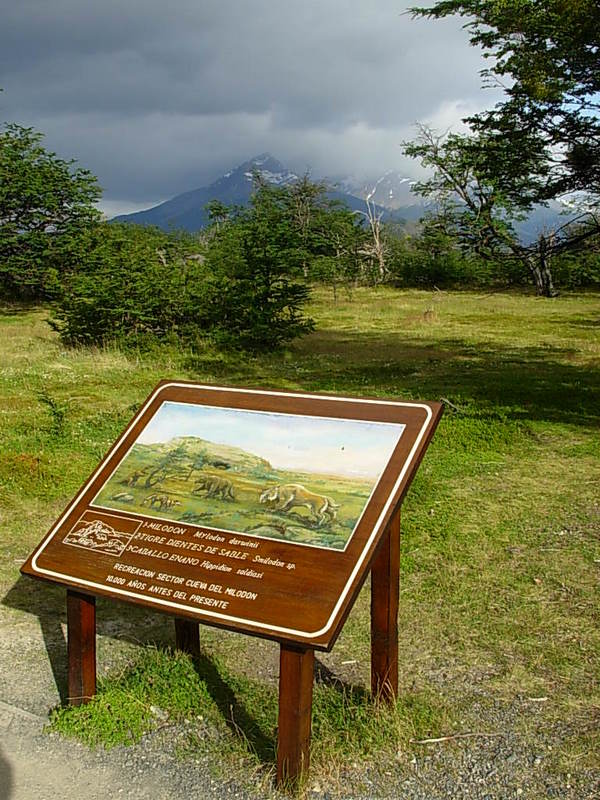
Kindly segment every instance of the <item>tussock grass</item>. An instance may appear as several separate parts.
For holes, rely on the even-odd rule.
[[[600,769],[598,731],[600,638],[598,584],[600,575],[599,434],[600,413],[600,295],[591,293],[565,295],[550,301],[522,295],[378,290],[358,290],[334,303],[326,290],[317,290],[311,310],[319,329],[278,354],[250,357],[210,349],[192,353],[166,349],[127,355],[115,350],[64,350],[46,325],[43,309],[0,311],[0,520],[2,527],[0,577],[10,605],[24,610],[35,595],[40,617],[62,614],[60,594],[40,585],[35,594],[17,579],[17,567],[91,470],[156,382],[164,377],[408,399],[446,399],[450,405],[404,504],[400,616],[400,702],[391,712],[375,708],[368,699],[369,629],[368,585],[361,594],[334,650],[321,659],[334,678],[315,684],[313,760],[315,777],[334,786],[337,774],[357,763],[411,747],[409,739],[504,726],[533,744],[554,737],[555,770]],[[172,642],[169,621],[152,622],[145,637],[141,623],[147,612],[100,605],[100,612],[111,613],[110,632],[101,636],[100,655],[112,659],[97,700],[85,708],[57,710],[52,724],[94,743],[131,742],[158,724],[152,706],[165,710],[171,723],[188,717],[201,727],[186,738],[183,754],[220,747],[216,763],[253,765],[262,774],[272,768],[276,718],[276,647],[213,631],[203,633],[206,655],[197,666],[164,648]],[[169,673],[169,692],[158,688]]]

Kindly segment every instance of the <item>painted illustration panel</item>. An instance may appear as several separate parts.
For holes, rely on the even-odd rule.
[[[141,514],[240,534],[284,540],[294,544],[344,550],[382,473],[404,429],[402,424],[359,421],[224,408],[164,401],[92,502],[105,509],[134,511]]]

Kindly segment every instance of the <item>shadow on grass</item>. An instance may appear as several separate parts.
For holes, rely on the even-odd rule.
[[[195,661],[199,678],[205,683],[208,691],[225,722],[236,737],[242,737],[264,766],[272,766],[276,763],[277,743],[277,731],[266,733],[259,722],[229,683],[220,673],[211,657],[201,651],[199,659]],[[349,684],[341,679],[321,661],[315,659],[314,683],[324,685],[333,690],[339,695],[339,700],[333,704],[334,708],[343,706],[343,699],[349,707],[360,706],[370,702],[370,692],[362,686]],[[330,700],[326,705],[327,709],[332,705]]]
[[[2,599],[3,605],[32,614],[38,618],[48,659],[62,704],[67,703],[67,681],[68,671],[66,638],[64,632],[66,620],[66,596],[63,588],[21,577]],[[263,725],[253,714],[250,706],[243,700],[244,694],[238,687],[238,681],[222,675],[215,660],[206,652],[202,651],[194,663],[199,679],[203,681],[223,720],[237,739],[241,737],[263,765],[270,767],[276,762],[277,734],[269,731],[272,722],[264,723],[265,715],[259,712]],[[139,645],[150,644],[174,648],[174,626],[172,617],[128,604],[98,598],[97,635],[111,637]],[[354,705],[365,704],[370,695],[364,687],[346,683],[317,658],[315,662],[315,683],[330,687],[341,696],[351,699]]]
[[[65,633],[66,615],[66,593],[64,588],[43,583],[22,576],[3,598],[2,603],[12,608],[32,614],[38,618],[45,649],[62,705],[66,705],[68,698],[68,672],[67,645]],[[149,644],[175,650],[173,617],[128,604],[97,598],[96,628],[98,636],[113,637],[119,640],[142,646]],[[203,652],[194,663],[198,676],[205,684],[224,721],[236,737],[243,737],[261,762],[271,766],[274,762],[276,750],[276,740],[265,734],[232,687],[221,675],[213,659]]]
[[[569,319],[565,320],[565,323],[570,326],[577,328],[595,328],[600,327],[600,316],[596,318],[584,319],[585,318],[576,319]]]
[[[41,308],[39,303],[23,301],[21,302],[14,302],[0,301],[0,317],[7,317],[23,315],[39,310]]]
[[[549,346],[510,347],[488,342],[468,343],[459,339],[444,338],[426,342],[399,334],[357,334],[323,331],[296,345],[297,365],[302,367],[303,386],[307,389],[312,385],[326,391],[346,391],[431,399],[446,398],[480,416],[501,411],[504,417],[521,420],[541,420],[587,425],[600,423],[600,407],[597,400],[600,389],[600,369],[572,362],[579,352],[573,349]]]
[[[314,677],[316,684],[321,684],[335,689],[358,702],[364,702],[371,699],[371,693],[363,686],[349,683],[343,680],[321,661],[315,658]]]
[[[1,603],[11,608],[32,614],[38,618],[44,644],[61,703],[65,703],[67,699],[67,659],[66,640],[61,623],[66,623],[66,607],[65,592],[58,587],[39,583],[21,576],[3,598]],[[65,608],[60,609],[60,597]]]
[[[224,721],[236,737],[242,736],[252,750],[263,764],[270,765],[274,763],[276,755],[276,739],[264,733],[259,723],[251,714],[232,688],[221,675],[214,662],[207,654],[201,651],[199,657],[194,662],[199,678],[204,682]]]
[[[61,703],[66,703],[68,696],[68,672],[66,631],[66,591],[64,587],[44,583],[22,575],[2,599],[2,605],[34,615],[38,618],[44,644]],[[97,634],[139,645],[152,643],[170,647],[173,643],[173,623],[163,614],[120,602],[97,598]]]

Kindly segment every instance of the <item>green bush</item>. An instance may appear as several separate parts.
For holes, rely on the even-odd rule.
[[[451,238],[441,234],[431,235],[426,229],[422,234],[412,236],[404,235],[388,237],[387,243],[388,251],[387,264],[390,283],[399,286],[431,288],[435,286],[443,288],[461,286],[486,285],[492,282],[494,276],[493,263],[465,255]]]
[[[308,300],[310,289],[300,278],[305,254],[289,221],[289,213],[282,202],[282,195],[270,187],[263,187],[256,193],[249,208],[233,210],[231,218],[219,220],[202,240],[184,232],[166,234],[159,229],[122,224],[100,223],[89,228],[68,271],[57,272],[50,288],[54,299],[51,323],[66,344],[100,345],[109,341],[141,347],[171,338],[194,348],[200,337],[209,337],[219,345],[258,351],[272,349],[312,329],[312,322],[301,314],[302,305]]]
[[[554,259],[552,266],[552,271],[557,286],[563,288],[573,288],[596,287],[600,286],[600,248],[591,246],[578,252],[568,253]]]
[[[188,234],[167,234],[157,229],[130,225],[102,223],[89,228],[77,262],[73,263],[69,273],[56,280],[52,288],[54,299],[51,323],[67,344],[102,344],[110,340],[138,346],[158,338],[173,337],[186,341],[193,340],[202,329],[202,310],[205,305],[203,294],[206,281],[202,259],[188,257],[198,251],[198,242]]]
[[[302,280],[305,252],[299,232],[292,223],[285,192],[275,187],[261,186],[254,195],[248,208],[235,210],[232,217],[212,231],[206,259],[205,313],[207,324],[213,338],[218,344],[258,351],[276,348],[285,342],[312,330],[314,322],[302,315],[302,307],[310,297],[310,287]]]

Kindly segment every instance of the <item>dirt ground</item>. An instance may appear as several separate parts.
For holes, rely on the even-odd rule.
[[[49,710],[59,703],[66,676],[65,624],[60,608],[65,593],[21,578],[0,604],[0,800],[103,800],[110,797],[137,800],[189,800],[193,798],[254,800],[281,797],[269,786],[216,778],[214,756],[180,759],[177,747],[186,734],[185,724],[171,726],[144,737],[136,746],[92,750],[82,744],[45,731]],[[590,800],[600,796],[599,775],[582,770],[578,776],[562,775],[549,768],[552,757],[568,730],[546,728],[538,702],[525,707],[488,703],[485,676],[455,674],[443,677],[456,685],[457,691],[477,689],[481,700],[482,728],[499,732],[488,737],[459,739],[455,742],[427,747],[389,763],[374,763],[357,771],[350,769],[335,787],[323,787],[311,781],[305,800],[387,800],[394,797],[404,800],[541,800],[550,797],[572,800]],[[100,670],[119,662],[137,646],[132,633],[141,622],[108,604],[102,610],[98,646]],[[172,635],[172,621],[161,615],[147,615],[147,636],[166,642]],[[521,735],[517,724],[526,718],[527,724],[538,728],[535,744]],[[22,607],[27,601],[38,613],[30,613]]]
[[[214,778],[215,770],[199,759],[182,761],[177,756],[177,746],[184,732],[175,726],[143,738],[136,747],[117,747],[109,751],[99,748],[92,750],[80,743],[46,731],[49,711],[59,703],[66,687],[66,629],[63,611],[64,591],[20,577],[0,605],[0,800],[104,800],[109,797],[137,800],[172,800],[202,798],[253,797],[252,793]],[[136,646],[132,631],[140,623],[135,615],[130,621],[123,617],[122,608],[113,604],[114,613],[103,614],[97,646],[99,668],[104,669],[123,660]],[[161,615],[148,615],[148,636],[163,641],[172,635],[172,622]],[[31,612],[23,607],[29,602]]]
[[[60,741],[43,733],[45,719],[5,703],[0,703],[0,779],[2,800],[29,800],[33,798],[48,800],[61,796],[69,800],[84,797],[94,800],[120,794],[131,797],[144,798],[153,796],[168,797],[168,792],[157,794],[155,782],[144,780],[143,785],[137,784],[135,794],[128,793],[118,764],[98,764],[83,747],[75,743]]]

